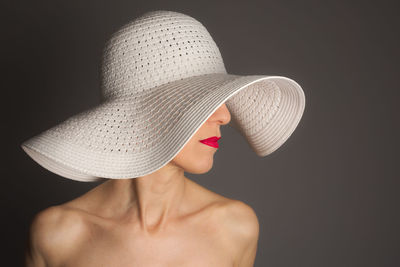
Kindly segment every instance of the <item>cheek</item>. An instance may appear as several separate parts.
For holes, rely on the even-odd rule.
[[[211,160],[213,155],[216,151],[216,149],[207,145],[204,144],[198,141],[193,141],[188,143],[186,148],[185,151],[186,155],[189,156],[189,154],[191,158],[196,158],[199,160],[203,159],[207,159],[211,158]]]
[[[189,141],[176,157],[175,161],[177,164],[188,172],[193,173],[203,173],[208,171],[211,169],[213,162],[213,156],[216,149],[198,142],[193,142]]]

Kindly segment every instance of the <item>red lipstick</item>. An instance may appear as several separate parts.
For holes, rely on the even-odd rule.
[[[201,143],[211,146],[215,148],[219,148],[218,141],[221,137],[214,136],[209,138],[201,140],[200,141]]]

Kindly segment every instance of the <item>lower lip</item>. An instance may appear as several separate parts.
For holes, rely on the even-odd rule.
[[[204,144],[212,147],[217,148],[219,147],[218,142],[214,142],[203,140],[199,141]]]

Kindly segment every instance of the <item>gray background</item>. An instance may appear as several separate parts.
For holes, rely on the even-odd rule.
[[[1,170],[1,225],[3,249],[2,266],[17,266],[22,263],[23,251],[30,221],[35,213],[49,206],[63,203],[84,193],[98,184],[72,181],[53,174],[40,166],[27,156],[19,146],[26,139],[83,110],[99,103],[98,78],[99,61],[104,43],[110,34],[121,25],[149,10],[161,9],[182,12],[194,17],[204,24],[220,48],[228,72],[234,74],[264,74],[288,76],[301,83],[306,95],[306,108],[302,120],[294,133],[282,147],[265,158],[259,158],[248,146],[244,139],[229,126],[222,128],[223,141],[216,155],[213,169],[205,175],[188,175],[193,180],[222,195],[243,201],[253,207],[260,221],[260,236],[255,266],[333,266],[400,266],[399,203],[399,112],[395,104],[399,98],[399,7],[395,1],[245,1],[82,1],[1,1],[2,39],[1,45],[3,158]]]

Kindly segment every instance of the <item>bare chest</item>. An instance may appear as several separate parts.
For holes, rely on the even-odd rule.
[[[194,267],[198,266],[219,267],[234,267],[233,258],[229,250],[228,239],[224,233],[215,226],[208,226],[194,230],[189,227],[176,227],[164,234],[151,236],[142,234],[136,231],[123,231],[119,230],[105,231],[97,231],[88,239],[74,250],[73,254],[65,263],[62,267],[98,267],[102,266],[109,267],[149,267],[153,266],[162,267],[183,267],[187,266]]]

